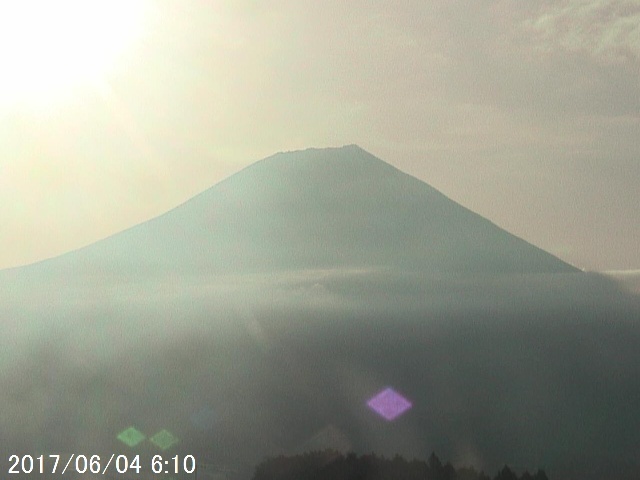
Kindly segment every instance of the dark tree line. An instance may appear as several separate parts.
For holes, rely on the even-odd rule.
[[[281,456],[267,459],[256,467],[253,480],[549,480],[544,471],[540,470],[535,474],[525,472],[518,477],[506,464],[493,478],[470,467],[455,468],[448,462],[443,464],[433,452],[426,462],[417,460],[408,461],[397,455],[390,460],[373,454],[358,456],[353,452],[346,455],[333,451],[327,450],[285,457]]]

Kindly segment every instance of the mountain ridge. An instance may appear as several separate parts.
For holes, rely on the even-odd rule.
[[[442,194],[437,189],[383,161],[355,144],[340,147],[280,152],[251,164],[161,215],[74,251],[21,268],[50,269],[68,273],[113,272],[126,275],[164,272],[255,273],[282,270],[302,270],[324,268],[379,268],[403,271],[470,273],[538,273],[579,271],[565,262],[513,235]]]

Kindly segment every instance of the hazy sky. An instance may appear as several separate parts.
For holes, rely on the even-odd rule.
[[[37,15],[38,9],[6,21],[15,26],[49,25],[49,37],[37,44],[37,35],[4,34],[0,71],[8,80],[0,84],[0,199],[0,268],[20,265],[71,250],[162,213],[245,166],[278,151],[356,143],[373,154],[432,185],[455,200],[511,232],[577,266],[592,270],[640,269],[640,5],[639,0],[373,1],[151,0],[113,14]],[[112,68],[55,90],[46,83],[79,79],[90,56],[87,46],[113,58]],[[37,54],[63,32],[68,36],[43,65]],[[37,81],[15,75],[14,58],[25,59]],[[83,29],[51,25],[71,19]],[[93,43],[84,40],[96,32],[103,36]],[[57,63],[50,61],[61,51],[69,53]],[[27,94],[31,80],[40,93]]]

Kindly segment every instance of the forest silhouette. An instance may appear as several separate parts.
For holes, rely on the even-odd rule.
[[[409,461],[399,455],[389,459],[373,454],[358,456],[354,453],[343,454],[332,450],[324,450],[289,456],[272,457],[265,460],[256,467],[253,480],[404,480],[549,480],[545,472],[539,469],[534,475],[526,471],[519,476],[506,465],[492,477],[472,467],[463,467],[456,469],[449,461],[443,464],[436,454],[432,453],[426,462],[416,459]]]

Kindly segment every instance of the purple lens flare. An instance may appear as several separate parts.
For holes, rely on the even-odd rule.
[[[404,413],[412,407],[412,403],[404,397],[391,388],[390,387],[383,390],[370,399],[367,403],[368,406],[379,415],[389,421],[392,421]]]

